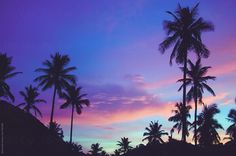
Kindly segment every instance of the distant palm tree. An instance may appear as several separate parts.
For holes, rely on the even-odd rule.
[[[51,55],[51,60],[47,60],[43,62],[43,66],[45,66],[45,68],[39,68],[34,71],[42,73],[44,73],[33,80],[39,82],[39,86],[42,86],[42,90],[46,90],[46,89],[54,87],[53,98],[52,102],[52,106],[50,118],[50,122],[53,122],[54,113],[54,109],[55,101],[56,94],[60,93],[62,89],[71,84],[75,84],[76,83],[76,79],[75,76],[70,74],[70,72],[76,69],[76,67],[67,67],[70,61],[68,55],[62,55],[58,53],[54,54],[56,55]]]
[[[175,59],[176,63],[179,64],[183,64],[184,68],[183,76],[184,84],[186,80],[186,71],[187,67],[188,53],[191,51],[195,53],[198,57],[202,57],[207,58],[209,55],[209,51],[206,47],[202,42],[201,37],[202,32],[214,30],[214,26],[211,23],[207,22],[200,17],[198,17],[198,5],[200,4],[198,4],[192,8],[187,7],[183,8],[182,8],[179,4],[177,9],[174,13],[169,11],[167,13],[174,17],[172,21],[168,20],[164,21],[164,29],[166,30],[167,36],[165,40],[160,44],[160,48],[161,53],[165,53],[166,50],[172,46],[173,46],[173,49],[170,58],[170,64],[172,64],[172,60]],[[183,103],[186,107],[186,86],[183,86]],[[182,136],[182,140],[186,142],[186,136],[183,130]],[[186,122],[184,122],[183,127],[183,129],[186,129]]]
[[[6,81],[11,78],[22,72],[14,72],[15,68],[15,67],[11,65],[12,63],[12,57],[8,57],[5,53],[0,53],[0,98],[4,98],[13,102],[14,102],[15,99],[12,93],[11,92],[10,87],[7,83]]]
[[[120,150],[116,150],[118,149],[115,150],[113,155],[116,156],[120,156]]]
[[[61,138],[65,137],[64,136],[63,131],[60,124],[59,124],[55,122],[50,122],[48,126],[49,130],[55,135]]]
[[[164,135],[168,135],[168,133],[163,130],[161,130],[162,125],[157,123],[159,122],[157,120],[156,122],[150,121],[152,122],[148,125],[150,126],[145,128],[146,131],[148,131],[144,133],[143,136],[145,137],[142,141],[148,140],[148,143],[164,143],[164,142],[161,137]]]
[[[118,144],[116,145],[120,146],[120,150],[119,148],[120,153],[125,154],[133,148],[130,146],[131,141],[129,141],[129,139],[125,137],[121,138],[121,141],[118,141]]]
[[[181,103],[176,103],[175,108],[176,106],[176,110],[173,110],[174,115],[169,118],[168,120],[172,122],[176,122],[176,123],[173,127],[173,132],[176,128],[178,132],[178,133],[182,130],[187,137],[189,134],[188,130],[188,126],[192,124],[187,120],[187,124],[186,129],[183,130],[182,127],[183,129],[183,123],[184,123],[186,118],[190,118],[190,114],[189,112],[191,108],[191,106],[190,105],[184,106],[183,103],[179,102]]]
[[[203,111],[199,114],[197,122],[198,126],[196,138],[199,142],[200,145],[204,146],[208,146],[210,145],[219,143],[220,139],[220,137],[217,131],[217,129],[223,129],[223,128],[214,117],[214,115],[215,115],[221,111],[218,109],[216,104],[213,104],[209,106],[204,105]]]
[[[82,150],[82,146],[81,145],[74,142],[71,143],[67,142],[66,141],[67,146],[71,149],[72,152],[78,154],[78,153],[82,153],[83,151]]]
[[[69,108],[67,107],[71,106],[71,121],[70,138],[70,142],[72,142],[72,138],[73,124],[74,113],[74,109],[76,109],[77,114],[81,114],[82,112],[83,106],[89,106],[90,104],[89,100],[85,98],[84,97],[88,94],[81,94],[81,87],[71,86],[67,86],[65,90],[66,91],[62,93],[61,96],[65,101],[65,103],[61,105],[60,109],[61,108],[62,109]]]
[[[209,68],[211,68],[210,66],[206,66],[202,67],[200,58],[199,58],[195,64],[194,64],[189,60],[188,59],[189,68],[187,68],[187,74],[188,78],[186,78],[186,80],[184,84],[185,86],[189,86],[191,87],[187,94],[187,101],[189,102],[192,100],[194,100],[195,105],[194,122],[194,138],[195,138],[196,135],[197,125],[195,124],[197,120],[197,105],[199,100],[199,103],[203,103],[202,99],[204,91],[204,89],[211,93],[214,97],[215,95],[215,94],[213,90],[207,83],[208,80],[215,80],[216,77],[212,76],[206,76],[207,73]],[[179,82],[183,82],[185,80],[181,79],[180,78]],[[194,139],[195,140],[195,146],[197,143],[197,139]],[[180,91],[183,86],[183,85],[179,88]]]
[[[100,156],[101,153],[103,149],[104,148],[99,146],[101,145],[98,143],[94,144],[91,145],[91,150],[89,151],[91,155],[92,156]]]
[[[109,156],[109,154],[105,151],[103,150],[100,155],[101,156]]]
[[[25,87],[25,93],[24,91],[20,91],[20,95],[24,98],[24,102],[19,104],[18,107],[24,106],[23,109],[25,111],[28,113],[30,113],[30,110],[33,110],[35,115],[36,117],[38,113],[40,117],[42,117],[42,113],[41,112],[35,105],[35,104],[40,103],[46,103],[46,101],[42,99],[38,99],[39,93],[38,94],[38,89],[36,87],[32,87],[32,85],[28,86],[30,87]]]
[[[226,134],[230,136],[231,141],[236,142],[236,111],[235,109],[231,109],[228,115],[228,118],[227,118],[229,122],[233,123],[227,128],[226,133]]]

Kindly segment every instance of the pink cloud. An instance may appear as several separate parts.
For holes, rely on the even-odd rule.
[[[220,65],[217,67],[212,68],[209,72],[211,75],[219,76],[228,74],[235,73],[236,71],[236,62],[230,62],[222,65]]]

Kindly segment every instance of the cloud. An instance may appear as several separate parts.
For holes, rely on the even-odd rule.
[[[222,65],[220,65],[217,67],[212,68],[209,72],[211,75],[220,76],[228,74],[235,73],[236,69],[236,62],[230,62]]]
[[[141,75],[137,74],[131,75],[132,74],[127,74],[126,76],[125,74],[125,79],[129,80],[131,82],[138,87],[139,87],[145,90],[153,89],[157,89],[168,86],[172,84],[177,83],[175,82],[179,79],[176,77],[174,77],[165,79],[152,82],[146,82],[144,77]]]
[[[120,85],[114,85],[108,84],[110,85],[85,85],[86,91],[91,102],[91,108],[84,108],[83,113],[75,116],[75,124],[84,125],[101,126],[108,125],[116,123],[129,122],[149,117],[154,116],[158,116],[167,117],[170,115],[174,105],[171,103],[163,103],[156,95],[148,93],[142,89],[130,86],[131,87],[124,87]],[[56,115],[55,119],[62,125],[70,125],[70,110],[68,109],[66,110],[56,110]],[[44,122],[48,122],[49,115],[42,119]],[[62,102],[59,99],[58,102]]]

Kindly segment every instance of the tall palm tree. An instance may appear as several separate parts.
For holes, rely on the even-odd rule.
[[[142,141],[148,140],[148,143],[164,143],[164,142],[161,137],[164,135],[168,135],[168,133],[163,130],[161,130],[162,125],[157,123],[159,122],[157,120],[156,122],[150,121],[152,122],[148,125],[150,126],[145,128],[146,131],[148,131],[144,133],[143,136],[145,137]]]
[[[184,83],[186,80],[186,74],[188,54],[191,51],[195,53],[198,57],[202,57],[207,58],[209,55],[209,51],[203,43],[201,39],[201,34],[206,31],[210,31],[214,29],[214,27],[210,22],[206,22],[202,17],[198,17],[198,5],[200,4],[198,4],[192,8],[186,7],[182,8],[179,4],[177,10],[173,13],[174,12],[167,11],[167,13],[171,15],[173,18],[173,20],[165,20],[164,23],[164,28],[166,32],[167,36],[165,40],[160,44],[160,48],[161,53],[165,53],[167,49],[173,46],[173,49],[170,58],[170,64],[172,64],[172,60],[175,59],[176,63],[179,64],[183,64],[184,68],[183,77]],[[186,86],[184,86],[183,89],[183,103],[186,107]],[[182,140],[186,142],[186,136],[183,131],[182,134]],[[183,129],[186,129],[186,120],[183,125]]]
[[[15,99],[12,93],[11,92],[10,87],[6,81],[11,78],[16,76],[18,74],[22,72],[14,72],[15,68],[15,67],[11,65],[12,63],[12,57],[8,57],[7,54],[3,53],[0,53],[0,98],[4,98],[13,102],[14,102]]]
[[[185,121],[186,118],[190,118],[191,117],[189,112],[191,108],[191,106],[190,105],[184,106],[183,103],[179,102],[181,103],[176,103],[175,108],[176,106],[176,110],[173,110],[174,115],[169,118],[168,120],[172,122],[176,122],[177,123],[173,126],[173,130],[177,129],[178,133],[182,130],[182,132],[183,130],[186,136],[188,136],[189,135],[188,130],[188,126],[192,124],[187,120],[187,124],[186,129],[181,129],[184,127],[182,126]]]
[[[52,131],[52,134],[61,138],[63,138],[64,137],[63,130],[61,127],[61,125],[56,122],[50,122],[48,126],[48,127],[50,131],[51,133]]]
[[[195,105],[194,122],[194,138],[195,138],[196,135],[197,125],[195,124],[197,120],[197,106],[198,102],[201,103],[203,103],[202,99],[204,91],[205,90],[206,90],[214,96],[215,96],[215,94],[213,90],[207,83],[208,80],[215,80],[216,77],[212,76],[208,76],[206,75],[208,71],[211,67],[210,66],[206,66],[202,67],[201,63],[201,59],[198,59],[196,63],[194,65],[189,59],[188,62],[189,68],[187,68],[187,76],[185,83],[183,79],[180,79],[179,82],[184,82],[184,84],[178,89],[181,90],[185,84],[185,86],[189,86],[191,87],[187,94],[187,101],[189,102],[192,100],[194,100]],[[197,143],[197,139],[194,139],[195,140],[195,146]]]
[[[231,141],[236,142],[236,111],[235,109],[231,109],[228,115],[228,118],[227,118],[229,122],[233,123],[227,128],[226,133],[226,134],[230,136]]]
[[[118,141],[118,144],[116,145],[120,146],[120,150],[119,148],[120,153],[126,154],[126,153],[132,149],[132,146],[130,146],[131,141],[129,141],[129,139],[125,137],[121,138],[121,141]]]
[[[54,88],[53,95],[52,105],[50,117],[50,121],[52,124],[54,115],[54,109],[56,94],[60,93],[62,89],[71,84],[75,84],[76,83],[76,79],[74,75],[73,75],[69,73],[77,68],[75,67],[68,67],[69,61],[70,63],[70,57],[69,59],[68,55],[62,55],[58,53],[54,54],[56,55],[51,55],[49,60],[44,61],[43,64],[44,68],[39,68],[34,71],[39,72],[43,74],[39,76],[33,80],[39,82],[39,86],[42,86],[42,90],[45,90],[53,87]]]
[[[199,114],[197,122],[198,125],[196,138],[199,142],[200,145],[204,146],[208,146],[210,145],[219,143],[220,139],[220,137],[217,131],[217,129],[223,129],[223,128],[214,117],[214,116],[220,112],[220,110],[218,109],[216,104],[209,105],[211,106],[204,105],[203,111]]]
[[[38,99],[39,94],[38,92],[38,88],[34,87],[31,85],[27,87],[25,87],[25,91],[20,91],[20,95],[24,98],[24,102],[19,104],[18,107],[24,106],[23,109],[25,111],[28,113],[30,113],[30,110],[33,110],[35,115],[36,117],[38,113],[40,117],[42,117],[42,113],[41,112],[35,105],[38,103],[46,103],[46,101],[42,99]]]
[[[64,93],[63,91],[62,95],[61,93],[61,99],[62,97],[65,101],[65,103],[61,105],[60,109],[61,108],[62,109],[69,108],[67,107],[71,106],[71,120],[70,137],[70,142],[72,142],[72,137],[73,125],[74,111],[75,107],[76,109],[77,114],[81,114],[84,106],[88,106],[90,105],[90,101],[88,99],[84,98],[87,94],[81,94],[81,87],[71,86],[67,86]]]
[[[89,151],[91,155],[92,156],[99,156],[101,153],[103,149],[104,148],[99,146],[101,145],[98,143],[94,144],[91,145],[91,150]]]

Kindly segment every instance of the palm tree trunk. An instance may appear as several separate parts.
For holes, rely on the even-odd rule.
[[[73,125],[73,120],[74,108],[74,104],[72,104],[72,108],[71,117],[71,122],[70,135],[70,145],[72,143],[72,139]]]
[[[197,94],[195,98],[194,96],[195,107],[194,120],[194,124],[195,122],[194,127],[194,140],[196,146],[197,144],[197,137],[196,139],[197,133],[197,122],[196,124],[197,120]]]
[[[57,90],[55,85],[54,87],[54,91],[53,96],[52,106],[50,118],[50,126],[51,124],[52,122],[53,124],[54,111],[55,99]]]
[[[185,52],[184,65],[183,81],[183,104],[185,108],[186,106],[186,84],[185,86],[186,82],[186,78],[187,64],[187,52]],[[183,124],[182,131],[182,141],[186,142],[186,135],[187,129],[186,118],[186,114],[185,117]]]

